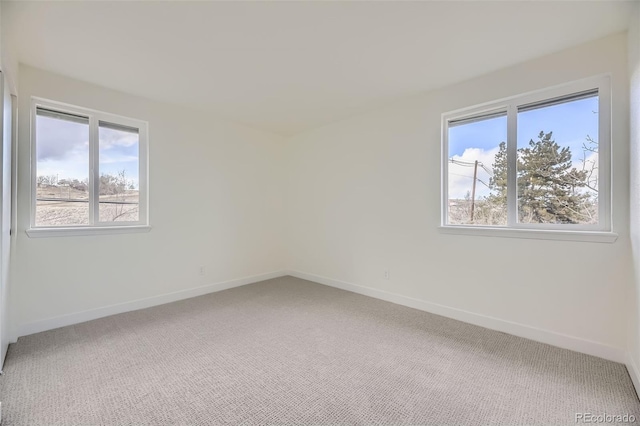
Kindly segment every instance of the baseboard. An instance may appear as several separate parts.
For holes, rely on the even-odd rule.
[[[627,360],[624,350],[604,344],[527,325],[467,311],[368,287],[294,270],[288,270],[288,275],[364,295],[435,314],[498,331],[563,348],[595,356],[624,364]]]
[[[637,396],[638,396],[640,400],[640,371],[633,358],[629,352],[627,356],[626,364],[628,372],[631,378],[636,391]]]
[[[107,306],[41,320],[20,325],[17,330],[17,335],[12,340],[14,343],[19,337],[92,320],[112,315],[146,308],[203,295],[249,284],[286,275],[286,271],[274,271],[276,272],[267,273],[211,284],[151,297]]]

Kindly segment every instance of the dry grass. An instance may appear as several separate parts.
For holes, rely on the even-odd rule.
[[[56,226],[89,225],[89,196],[88,192],[64,186],[44,186],[37,188],[37,192],[36,221],[36,226]],[[112,204],[100,203],[100,221],[108,222],[115,221],[122,222],[138,220],[138,204]],[[138,191],[131,190],[119,195],[100,196],[100,201],[137,202],[139,198]],[[77,201],[66,201],[68,200],[79,200]]]

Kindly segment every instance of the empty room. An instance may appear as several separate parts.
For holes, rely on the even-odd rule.
[[[505,425],[640,424],[640,1],[0,1],[0,422],[4,425],[206,425],[229,424],[328,425]]]

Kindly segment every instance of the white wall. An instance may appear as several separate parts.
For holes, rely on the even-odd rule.
[[[12,295],[14,333],[23,334],[46,328],[48,324],[61,325],[91,316],[77,316],[58,321],[62,316],[216,283],[282,270],[284,266],[282,243],[283,217],[283,193],[282,140],[279,136],[219,121],[207,114],[143,99],[21,65],[19,69],[19,150],[18,225],[15,249],[15,278]],[[47,238],[30,238],[24,233],[29,224],[30,176],[29,106],[32,95],[148,121],[150,138],[150,220],[153,228],[150,233],[118,235]],[[197,272],[200,265],[206,266],[207,275],[201,278]],[[113,313],[110,309],[96,312]]]
[[[613,36],[404,101],[391,106],[295,136],[287,142],[287,224],[288,268],[308,277],[357,290],[352,284],[367,287],[361,291],[500,329],[622,361],[626,344],[626,294],[630,278],[628,176],[628,86],[625,33]],[[614,230],[621,235],[615,244],[587,243],[447,235],[439,233],[440,211],[440,145],[441,113],[610,71],[613,80],[613,202]],[[389,268],[392,278],[384,280],[383,269]]]
[[[207,114],[142,99],[24,66],[19,67],[20,89],[18,221],[12,301],[14,334],[37,330],[66,316],[120,304],[215,283],[288,269],[331,284],[355,284],[374,294],[477,323],[621,361],[629,339],[635,346],[635,360],[639,359],[637,332],[627,332],[626,306],[632,274],[629,233],[628,90],[626,35],[620,34],[396,103],[386,108],[307,132],[284,141],[278,136],[215,120]],[[448,235],[437,232],[440,216],[440,113],[606,72],[611,73],[613,88],[613,136],[614,230],[621,235],[615,244],[549,241]],[[25,235],[29,214],[29,97],[38,96],[150,121],[151,230],[148,234],[32,239]],[[200,278],[197,273],[199,265],[207,266],[208,276]],[[389,281],[383,278],[383,269],[392,271]]]
[[[10,43],[4,31],[5,26],[2,20],[3,18],[2,10],[4,6],[3,2],[0,2],[0,69],[4,72],[11,94],[17,95],[17,64],[11,50],[9,49]]]
[[[628,343],[629,353],[628,366],[636,388],[640,393],[640,246],[640,116],[640,2],[635,6],[635,12],[631,18],[631,26],[628,34],[629,48],[630,105],[630,135],[631,153],[630,158],[631,166],[630,179],[631,183],[630,188],[631,220],[630,224],[632,253],[635,276],[630,288],[629,308]]]

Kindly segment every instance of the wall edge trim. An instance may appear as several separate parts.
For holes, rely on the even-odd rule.
[[[11,337],[11,342],[15,343],[19,337],[93,320],[130,311],[138,310],[182,300],[241,286],[279,277],[286,275],[285,271],[274,271],[226,281],[208,284],[196,287],[130,301],[63,315],[18,325],[16,335]]]
[[[481,314],[463,310],[386,291],[295,270],[288,270],[286,274],[299,278],[397,304],[431,313],[475,325],[562,348],[598,357],[620,363],[625,364],[628,359],[623,349],[601,343],[544,329]]]

